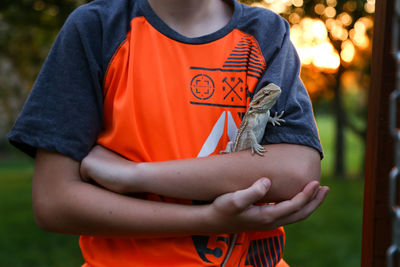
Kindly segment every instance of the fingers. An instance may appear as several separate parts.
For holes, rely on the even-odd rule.
[[[279,218],[287,216],[296,212],[300,210],[309,202],[310,202],[317,193],[319,189],[319,184],[316,180],[307,184],[304,189],[292,198],[292,199],[278,203],[279,204],[269,206],[270,210],[273,214],[275,218]]]
[[[303,190],[291,199],[277,204],[259,206],[253,204],[264,198],[270,189],[271,183],[267,178],[262,178],[246,189],[222,195],[215,200],[211,206],[211,216],[223,221],[229,221],[233,231],[261,231],[274,229],[280,226],[297,222],[306,218],[313,212],[314,212],[323,201],[329,191],[329,187],[320,187],[318,182],[314,181],[306,185]]]
[[[325,198],[329,190],[329,187],[320,187],[318,182],[314,181],[306,185],[304,189],[290,200],[284,201],[274,205],[268,205],[263,207],[262,215],[266,223],[274,228],[285,225],[297,222],[306,218],[313,212],[315,211]]]
[[[262,178],[262,179],[257,180],[253,185],[246,189],[237,191],[235,192],[231,195],[232,199],[231,198],[232,205],[235,210],[235,212],[240,212],[242,211],[251,205],[257,202],[265,196],[269,189],[271,185],[271,184],[270,180],[266,178]]]
[[[294,223],[305,219],[311,215],[320,205],[324,200],[329,192],[329,188],[325,186],[318,188],[318,190],[316,196],[301,209],[298,211],[286,217],[280,219],[279,225],[286,225]]]

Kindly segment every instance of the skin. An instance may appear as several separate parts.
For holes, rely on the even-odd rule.
[[[263,147],[267,150],[263,157],[251,154],[249,150],[207,157],[161,162],[135,163],[125,159],[110,151],[100,146],[96,146],[82,162],[81,169],[81,175],[87,180],[92,179],[104,187],[119,193],[148,192],[171,197],[178,198],[211,201],[222,194],[232,192],[246,188],[262,177],[268,177],[272,183],[271,189],[264,200],[275,202],[286,200],[291,198],[299,192],[311,181],[320,181],[320,157],[317,151],[305,146],[286,144],[275,144]]]
[[[226,2],[218,0],[207,0],[203,1],[193,0],[147,0],[154,11],[168,26],[184,36],[192,38],[210,34],[224,27],[229,21],[233,13],[233,8]]]
[[[38,225],[46,231],[84,235],[133,237],[139,238],[179,236],[194,234],[207,234],[228,233],[271,230],[281,225],[287,225],[305,219],[321,204],[328,192],[327,187],[320,187],[318,182],[314,181],[307,184],[303,190],[291,199],[274,205],[258,206],[253,204],[266,197],[270,189],[271,184],[270,180],[263,178],[258,180],[248,188],[219,196],[210,204],[192,206],[142,200],[116,193],[82,181],[79,174],[79,162],[57,153],[44,150],[38,150],[35,163],[33,182],[33,205],[35,217]]]
[[[33,181],[33,205],[35,217],[39,226],[47,231],[85,235],[130,237],[142,238],[242,232],[268,230],[305,219],[321,204],[328,192],[328,188],[319,186],[319,154],[310,148],[297,150],[297,146],[277,147],[267,147],[269,157],[258,158],[252,157],[248,151],[200,159],[191,159],[157,163],[137,164],[126,160],[100,147],[95,147],[82,164],[66,156],[54,152],[38,149],[36,157]],[[150,4],[155,11],[169,26],[185,36],[194,37],[210,33],[226,25],[233,11],[226,3],[215,0],[206,1],[190,0],[149,0]],[[136,198],[119,193],[134,191],[157,192],[182,198],[210,200],[210,204],[193,206],[149,201]],[[80,173],[101,183],[96,174],[103,166],[105,157],[111,169],[118,169],[118,173],[107,176],[105,180],[115,181],[110,184],[95,185],[82,180]],[[264,206],[252,205],[262,200],[284,200],[277,204]],[[295,153],[301,153],[301,157],[290,157]],[[157,184],[166,177],[165,183]],[[128,182],[132,177],[135,184]],[[277,156],[276,160],[272,160],[272,156]],[[199,190],[198,185],[205,185]],[[285,162],[284,169],[281,162]]]

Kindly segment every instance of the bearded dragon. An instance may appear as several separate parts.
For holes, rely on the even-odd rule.
[[[271,83],[257,91],[249,105],[249,107],[244,116],[237,133],[235,141],[229,141],[224,151],[220,153],[230,153],[248,149],[251,149],[252,154],[256,153],[262,157],[266,151],[265,149],[260,143],[264,134],[267,123],[269,122],[274,126],[286,121],[281,118],[284,112],[283,110],[278,116],[276,112],[274,117],[271,117],[270,112],[271,108],[276,102],[281,93],[280,87],[272,83]]]

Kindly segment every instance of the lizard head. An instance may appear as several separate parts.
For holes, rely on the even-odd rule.
[[[249,106],[252,110],[268,110],[273,106],[280,95],[281,91],[280,87],[272,83],[271,83],[259,90],[254,96]]]

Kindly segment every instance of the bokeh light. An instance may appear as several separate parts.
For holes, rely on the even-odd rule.
[[[318,68],[322,69],[329,72],[334,71],[340,66],[340,58],[338,53],[330,42],[328,36],[328,31],[323,21],[319,19],[314,19],[306,17],[301,20],[299,24],[293,25],[291,29],[291,39],[298,52],[301,61],[303,65],[309,65],[311,64]]]
[[[341,64],[348,66],[357,60],[357,52],[371,48],[370,31],[373,26],[373,19],[368,15],[375,12],[375,0],[368,0],[361,6],[359,1],[353,0],[349,0],[345,2],[341,2],[339,7],[337,0],[331,0],[319,1],[313,6],[313,10],[318,17],[311,18],[304,15],[305,11],[303,7],[305,0],[264,0],[254,5],[269,9],[286,17],[291,25],[291,40],[296,48],[303,66],[312,66],[324,72],[336,72]],[[363,17],[354,19],[354,12],[362,8],[367,15]]]

